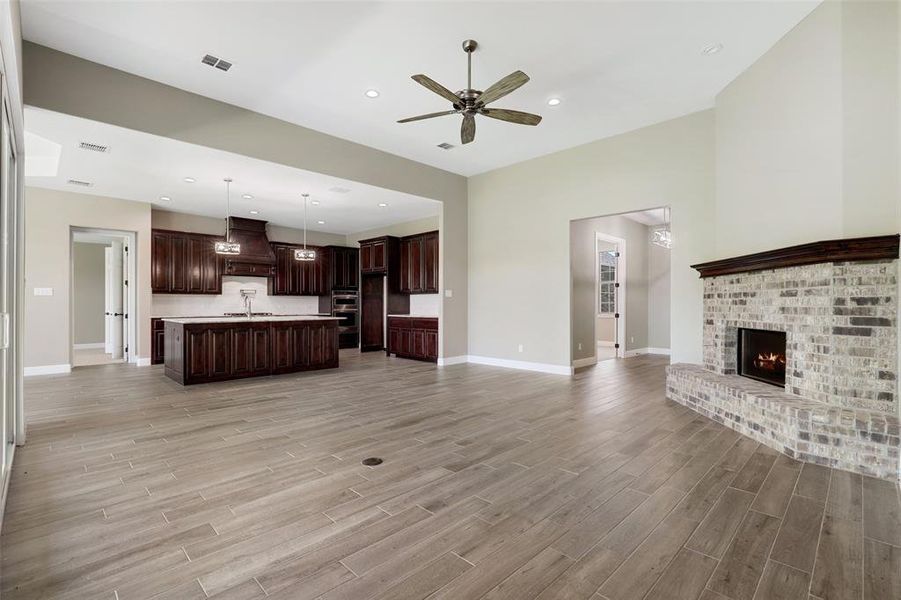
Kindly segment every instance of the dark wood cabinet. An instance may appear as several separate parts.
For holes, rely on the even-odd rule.
[[[329,290],[355,290],[359,288],[360,258],[360,250],[356,248],[337,246],[329,246],[324,249],[327,255],[329,274]]]
[[[401,292],[409,294],[431,294],[438,293],[438,231],[403,237],[399,242],[400,263],[399,288]]]
[[[382,237],[366,240],[360,240],[360,269],[363,274],[382,273],[387,272],[389,265],[388,261],[389,253],[389,243],[396,238]]]
[[[437,362],[438,354],[438,318],[410,317],[388,317],[388,343],[387,354],[394,354],[401,357],[433,362]]]
[[[151,355],[151,364],[163,364],[165,355],[165,325],[162,318],[151,318],[151,340],[152,344]]]
[[[338,331],[337,320],[302,320],[298,321],[269,321],[234,323],[196,323],[184,324],[165,321],[166,375],[184,385],[264,375],[338,367]]]
[[[316,259],[312,261],[298,261],[294,258],[296,249],[302,248],[301,245],[277,243],[273,243],[272,246],[276,259],[274,274],[269,281],[269,295],[318,296],[328,294],[330,290],[329,252],[322,248],[314,246],[307,247],[316,250]]]
[[[221,294],[222,260],[214,251],[214,243],[222,238],[218,236],[165,230],[153,230],[151,249],[151,281],[153,293],[186,294]]]

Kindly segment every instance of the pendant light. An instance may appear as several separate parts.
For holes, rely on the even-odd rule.
[[[226,185],[227,206],[226,227],[225,240],[216,242],[214,247],[215,253],[225,255],[240,255],[240,244],[236,242],[231,241],[230,232],[230,185],[233,180],[230,178],[224,178]]]
[[[672,249],[672,235],[670,223],[670,218],[669,207],[664,207],[664,224],[653,227],[650,232],[650,242],[655,245],[668,249]]]
[[[302,195],[304,202],[304,215],[303,238],[303,249],[295,249],[295,260],[307,262],[314,261],[316,260],[316,251],[312,249],[308,249],[306,244],[307,230],[307,202],[310,194],[304,193]]]

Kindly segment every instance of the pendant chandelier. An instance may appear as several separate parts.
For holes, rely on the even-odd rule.
[[[304,214],[303,237],[303,249],[295,249],[295,260],[307,262],[316,260],[316,251],[312,249],[308,249],[306,244],[307,236],[307,202],[310,194],[304,193],[302,195],[304,203]]]
[[[230,185],[233,180],[230,178],[225,178],[224,181],[226,184],[227,213],[226,218],[226,227],[225,240],[216,242],[214,246],[214,250],[216,254],[229,255],[239,255],[241,250],[239,243],[231,241],[230,230]]]
[[[670,223],[670,218],[669,207],[664,207],[664,224],[652,227],[650,230],[650,242],[655,245],[668,249],[672,249],[672,235]]]

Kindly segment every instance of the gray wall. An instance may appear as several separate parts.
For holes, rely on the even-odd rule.
[[[101,343],[105,341],[105,250],[107,246],[101,244],[74,242],[72,246],[73,281],[73,344],[82,344]]]
[[[648,309],[648,341],[647,346],[652,349],[670,349],[670,300],[671,273],[670,256],[671,250],[652,244],[648,246],[647,280]]]
[[[27,74],[26,101],[29,105],[286,165],[441,201],[441,288],[453,290],[453,298],[443,297],[440,354],[445,357],[467,354],[467,204],[467,181],[464,177],[368,147],[159,83],[31,43],[23,44],[24,69]]]

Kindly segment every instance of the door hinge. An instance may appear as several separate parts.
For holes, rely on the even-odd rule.
[[[127,278],[125,281],[124,279],[124,285],[127,286],[129,285]],[[618,284],[617,285],[618,287]]]
[[[619,252],[614,252],[614,256],[615,258],[619,258],[621,256]]]

